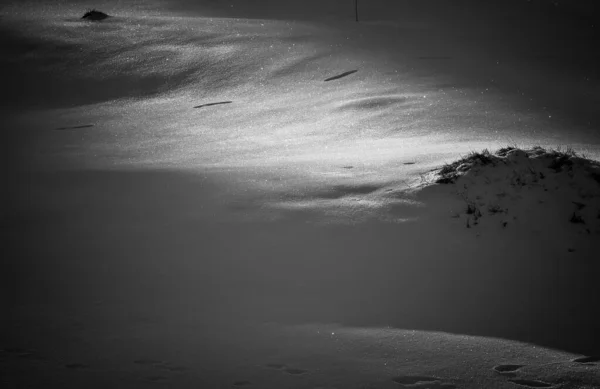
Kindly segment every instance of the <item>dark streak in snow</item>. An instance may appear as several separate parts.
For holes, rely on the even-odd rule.
[[[76,126],[64,127],[57,128],[54,130],[58,131],[65,130],[73,130],[77,129],[90,128],[95,126],[92,124],[87,124],[85,125]]]

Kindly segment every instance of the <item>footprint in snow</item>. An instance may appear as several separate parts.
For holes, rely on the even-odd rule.
[[[498,365],[493,368],[495,371],[502,374],[513,373],[524,367],[524,365],[512,364],[507,364],[505,365]]]
[[[583,364],[592,364],[598,362],[600,362],[600,356],[587,356],[578,358],[572,360],[572,362]]]
[[[520,386],[534,388],[545,388],[550,387],[553,385],[542,381],[523,379],[510,379],[509,382],[513,383]],[[518,371],[526,365],[512,364],[505,364],[503,365],[498,365],[493,368],[498,373],[510,376],[515,376]]]
[[[554,384],[538,380],[520,379],[514,378],[507,381],[522,387],[535,388],[548,388],[554,386]],[[507,364],[503,365],[498,365],[493,368],[495,371],[506,376],[515,377],[521,368],[525,367],[525,365],[513,364]],[[594,362],[600,362],[600,357],[594,356],[585,356],[562,362],[558,362],[559,364],[571,362],[572,363],[576,363],[587,366],[596,366]],[[557,362],[553,362],[545,365],[552,365],[557,364]]]

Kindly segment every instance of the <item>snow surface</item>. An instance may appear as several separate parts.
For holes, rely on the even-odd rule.
[[[576,356],[598,352],[598,263],[600,193],[597,163],[574,156],[556,166],[557,155],[536,149],[570,146],[594,160],[600,159],[598,72],[589,50],[593,28],[568,29],[580,19],[561,18],[554,5],[512,1],[485,8],[478,1],[361,2],[362,23],[354,23],[352,5],[342,1],[241,1],[62,1],[14,1],[0,7],[1,69],[7,76],[1,100],[5,171],[2,227],[7,243],[1,270],[3,320],[0,338],[1,382],[26,387],[206,387],[507,388],[534,380],[566,388],[594,388],[600,381],[598,363],[571,362]],[[112,16],[98,23],[80,20],[88,8],[96,8]],[[478,163],[467,155],[488,148],[493,164]],[[446,163],[456,176],[451,184],[435,183]],[[495,365],[524,365],[513,372],[498,373]],[[492,153],[510,144],[524,149]],[[529,22],[538,11],[549,20]],[[324,80],[356,70],[341,79]]]

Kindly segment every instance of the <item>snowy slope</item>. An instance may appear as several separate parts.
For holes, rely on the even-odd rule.
[[[114,151],[97,155],[108,164],[121,153],[128,163],[158,163],[184,167],[210,164],[243,166],[293,161],[312,161],[309,170],[331,173],[333,163],[375,165],[377,169],[413,157],[409,150],[419,149],[439,163],[443,158],[473,149],[503,146],[508,140],[553,147],[565,143],[594,156],[598,152],[589,146],[597,136],[594,129],[563,122],[559,112],[534,111],[534,106],[512,99],[517,93],[507,80],[515,77],[523,93],[542,88],[536,99],[550,95],[544,91],[546,80],[535,80],[539,71],[523,68],[520,76],[511,65],[497,70],[498,52],[473,59],[467,47],[451,46],[428,26],[355,24],[351,22],[312,24],[290,21],[183,18],[156,15],[156,11],[124,11],[121,3],[106,10],[116,16],[98,25],[79,21],[78,7],[64,5],[42,15],[35,13],[26,17],[15,11],[8,14],[6,24],[10,28],[10,20],[28,19],[25,29],[14,28],[8,38],[13,50],[7,70],[17,73],[9,106],[44,106],[62,107],[85,103],[86,107],[55,111],[34,124],[28,115],[26,124],[47,133],[47,129],[94,124],[94,130],[79,131],[94,148]],[[195,111],[194,105],[231,100],[230,105]],[[337,82],[323,83],[325,78],[351,70],[360,71]],[[470,148],[455,148],[467,138]],[[579,99],[578,107],[595,103]],[[453,78],[467,72],[472,79]],[[119,99],[111,105],[92,104]],[[51,134],[62,145],[62,135]],[[26,38],[26,50],[17,43]],[[569,133],[563,132],[564,125],[571,125]],[[564,93],[564,101],[576,100]],[[568,106],[561,100],[554,107]],[[133,159],[130,150],[138,150]]]
[[[7,175],[2,225],[11,255],[2,264],[2,304],[11,320],[2,323],[0,362],[8,373],[0,379],[12,386],[48,387],[201,387],[514,388],[516,384],[591,389],[600,383],[597,360],[571,361],[599,351],[597,333],[599,200],[597,162],[529,147],[567,145],[598,161],[600,155],[597,127],[597,74],[587,66],[577,69],[567,60],[585,54],[581,48],[545,40],[515,20],[486,29],[490,15],[507,9],[480,9],[473,20],[474,1],[461,1],[458,7],[443,2],[403,3],[361,2],[365,22],[354,24],[351,6],[340,12],[341,2],[209,1],[192,2],[14,2],[1,8],[1,40],[6,53],[0,60],[7,88],[1,99]],[[113,16],[97,24],[79,20],[87,7],[97,7]],[[503,147],[508,144],[524,145],[523,149],[466,156],[468,152]],[[356,70],[341,79],[324,80]]]

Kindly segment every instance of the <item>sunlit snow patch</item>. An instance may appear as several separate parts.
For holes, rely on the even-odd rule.
[[[451,219],[462,224],[464,228],[476,228],[477,234],[491,230],[510,230],[514,225],[532,229],[539,233],[543,230],[556,234],[567,233],[582,234],[590,237],[600,234],[600,163],[580,156],[573,151],[547,150],[539,147],[523,150],[508,146],[493,153],[486,150],[480,153],[472,153],[454,162],[418,175],[407,181],[343,186],[329,186],[324,183],[316,190],[307,190],[296,196],[287,196],[272,206],[282,209],[310,211],[321,210],[324,214],[341,218],[369,218],[374,216],[384,220],[444,220]]]

